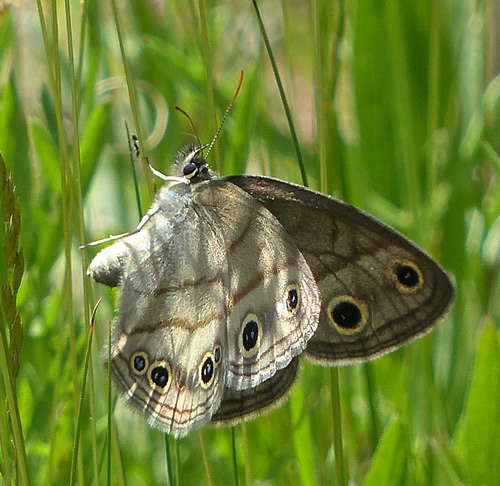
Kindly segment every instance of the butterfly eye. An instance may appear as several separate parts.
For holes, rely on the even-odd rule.
[[[260,320],[255,314],[251,313],[246,316],[243,322],[240,334],[239,343],[240,350],[245,358],[253,357],[258,352],[262,330],[262,326]]]
[[[424,282],[424,279],[422,273],[415,263],[405,259],[396,260],[392,266],[390,271],[389,278],[393,280],[398,290],[404,293],[411,293],[420,289]]]
[[[294,315],[296,314],[299,307],[300,302],[299,295],[299,290],[296,284],[292,284],[287,287],[285,294],[286,298],[286,307],[289,314]]]
[[[359,333],[365,326],[368,318],[368,313],[366,305],[362,302],[352,297],[352,296],[345,295],[343,296],[337,296],[330,301],[327,312],[330,321],[340,334],[350,335]]]
[[[187,179],[191,179],[192,178],[196,175],[198,171],[198,167],[196,163],[192,162],[188,162],[183,168],[183,174]]]
[[[148,358],[145,352],[140,351],[135,353],[131,356],[130,361],[131,367],[134,373],[139,376],[143,375],[146,371],[148,366]]]
[[[171,380],[171,371],[168,362],[161,360],[162,361],[157,360],[150,365],[148,369],[148,377],[151,387],[164,394],[167,390]]]

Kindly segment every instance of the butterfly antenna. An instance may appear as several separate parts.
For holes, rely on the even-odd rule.
[[[187,118],[190,124],[197,141],[197,143],[199,147],[201,146],[201,142],[197,131],[192,119],[188,113],[185,110],[178,106],[173,107]]]
[[[215,143],[222,129],[224,123],[240,91],[243,81],[244,75],[244,71],[241,69],[240,74],[239,82],[235,92],[224,114],[217,130],[211,142],[208,147],[207,153],[205,159],[207,158]]]

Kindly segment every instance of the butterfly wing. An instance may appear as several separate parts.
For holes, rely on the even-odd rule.
[[[212,421],[224,424],[235,424],[245,420],[249,420],[274,408],[279,406],[286,398],[296,378],[299,367],[299,357],[294,357],[287,367],[277,371],[271,378],[258,385],[257,387],[244,390],[237,390],[229,388],[225,389],[220,406],[215,415],[212,417]]]
[[[307,353],[311,359],[328,364],[342,364],[370,359],[395,349],[407,341],[429,332],[446,313],[453,298],[453,287],[448,277],[438,264],[403,236],[359,210],[338,200],[303,187],[270,178],[249,176],[234,176],[227,179],[251,195],[273,213],[296,243],[312,271],[320,290],[322,302],[319,328],[308,344]]]
[[[180,438],[208,421],[219,407],[224,389],[231,388],[241,390],[257,386],[288,365],[294,356],[302,352],[317,328],[320,308],[319,292],[311,271],[294,243],[273,215],[245,192],[229,182],[210,180],[197,184],[181,184],[161,190],[139,231],[123,238],[98,254],[90,264],[88,274],[96,280],[111,286],[120,285],[119,317],[113,327],[111,348],[113,377],[120,391],[135,408],[145,413],[152,425]]]
[[[223,180],[213,180],[206,184],[200,184],[196,190],[195,203],[224,247],[228,270],[227,335],[228,372],[226,382],[227,387],[242,390],[257,386],[288,365],[293,357],[301,353],[316,330],[318,323],[320,306],[319,293],[312,273],[294,242],[273,215],[253,198],[236,186]]]
[[[113,377],[118,389],[132,406],[146,415],[151,425],[178,437],[184,436],[192,429],[208,422],[219,406],[226,379],[227,359],[224,355],[227,345],[227,334],[225,329],[227,293],[224,280],[227,268],[220,242],[203,225],[192,208],[192,193],[181,186],[162,189],[147,216],[147,221],[139,232],[123,238],[100,252],[90,264],[88,274],[99,282],[120,286],[119,316],[113,326],[111,348]]]

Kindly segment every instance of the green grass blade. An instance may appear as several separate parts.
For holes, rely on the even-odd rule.
[[[469,476],[468,483],[472,485],[493,484],[500,484],[500,465],[498,459],[498,442],[500,435],[500,409],[498,405],[500,398],[500,354],[499,335],[491,319],[487,318],[482,327],[477,345],[477,351],[468,396],[456,442],[466,461]]]
[[[260,31],[273,69],[274,76],[276,81],[280,96],[286,116],[292,139],[304,186],[308,187],[308,181],[297,136],[296,133],[291,112],[281,79],[276,61],[272,49],[260,11],[257,1],[253,0],[254,7]]]
[[[372,462],[363,482],[363,486],[373,486],[377,485],[398,486],[402,484],[407,484],[406,480],[408,471],[408,465],[407,461],[408,453],[408,443],[407,432],[400,419],[394,419],[386,428],[373,458]]]

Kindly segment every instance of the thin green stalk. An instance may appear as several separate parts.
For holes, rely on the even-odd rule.
[[[396,88],[392,92],[394,108],[394,119],[397,130],[396,150],[402,154],[401,167],[403,171],[401,175],[403,183],[399,185],[401,192],[401,199],[405,205],[413,210],[418,229],[417,234],[422,236],[422,219],[420,210],[423,205],[421,198],[422,190],[418,173],[418,158],[420,151],[416,144],[414,134],[416,132],[411,100],[412,100],[410,72],[405,47],[402,41],[403,37],[401,21],[402,16],[401,9],[405,8],[396,3],[389,2],[385,6],[385,17],[387,28],[387,45],[394,47],[390,50],[392,71]]]
[[[2,311],[0,313],[0,368],[2,372],[3,379],[7,396],[7,404],[9,408],[10,416],[10,421],[12,429],[12,435],[14,442],[14,446],[16,450],[17,468],[22,484],[28,485],[31,483],[28,472],[28,467],[26,459],[26,450],[24,444],[24,439],[22,426],[17,403],[14,379],[12,375],[12,365],[9,359],[10,354],[8,344],[7,336],[5,332],[6,324]]]
[[[12,484],[13,472],[13,465],[9,455],[11,436],[8,423],[8,413],[6,407],[6,403],[3,391],[0,389],[1,394],[0,399],[0,445],[2,457],[2,461],[0,464],[0,474],[4,481],[6,486],[10,486]]]
[[[77,217],[74,219],[80,244],[84,244],[85,234],[85,228],[82,197],[81,170],[80,148],[79,99],[80,85],[79,80],[75,76],[75,67],[71,10],[70,0],[65,0],[65,12],[68,56],[69,60],[69,71],[71,91],[72,107],[72,121],[74,137],[72,173],[68,183],[72,189],[70,193],[72,197],[70,203],[71,206],[76,206]],[[95,427],[95,411],[94,388],[93,371],[90,367],[89,381],[90,381],[89,391],[90,415],[91,418],[90,423],[94,476],[98,478],[97,435]],[[89,303],[89,290],[90,282],[85,277],[83,283],[84,302]],[[86,253],[83,251],[81,260],[82,274],[84,276],[87,266],[87,262]],[[89,305],[84,305],[84,322],[89,322]]]
[[[77,463],[79,452],[80,436],[83,418],[83,413],[82,413],[85,395],[86,386],[92,346],[92,339],[94,331],[94,315],[93,316],[91,324],[89,328],[84,364],[83,377],[80,396],[78,404],[77,418],[77,422],[73,444],[72,453],[70,479],[69,484],[72,485],[76,484]],[[99,301],[94,309],[94,314],[96,309]]]
[[[117,7],[116,0],[111,0],[113,15],[120,49],[121,57],[128,89],[129,100],[136,132],[142,151],[145,151],[146,149],[140,123],[137,96],[137,91],[134,78],[131,73],[130,66],[125,51],[122,30]],[[152,197],[154,193],[154,189],[151,177],[146,177],[146,181],[149,193]],[[149,174],[149,169],[147,165],[147,160],[144,155],[142,158],[144,174]]]
[[[131,143],[131,135],[129,129],[128,124],[125,120],[125,126],[129,148],[129,158],[131,165],[131,170],[133,177],[136,199],[137,207],[138,211],[139,219],[141,219],[143,215],[141,202],[140,197],[139,189],[139,185],[137,177],[135,162],[135,157],[134,150]]]
[[[303,382],[301,381],[295,384],[294,391],[288,402],[288,406],[290,411],[291,425],[290,433],[293,440],[296,468],[297,467],[297,475],[302,486],[313,486],[317,483],[318,469],[314,452],[314,443],[313,434],[311,428],[311,420],[306,407],[306,395],[305,397]]]
[[[125,475],[124,464],[119,443],[118,432],[116,427],[113,423],[111,439],[113,443],[112,445],[112,449],[115,453],[115,457],[114,461],[115,465],[115,473],[114,477],[115,481],[114,485],[119,486],[126,486]],[[116,398],[114,404],[116,406]]]
[[[336,471],[337,486],[343,486],[345,483],[344,457],[342,441],[342,428],[341,424],[340,401],[339,383],[338,368],[334,367],[329,369],[330,375],[330,384],[332,408],[332,414],[334,434],[334,443]]]
[[[427,182],[426,193],[432,194],[437,184],[437,174],[436,165],[433,160],[432,154],[434,150],[435,135],[438,125],[438,119],[440,104],[439,88],[440,62],[440,35],[439,31],[440,19],[440,1],[434,0],[431,6],[431,22],[430,41],[429,64],[429,86],[427,130]]]
[[[232,454],[233,463],[234,481],[235,486],[239,486],[238,465],[237,457],[236,444],[236,431],[234,426],[232,426],[231,429]]]
[[[180,441],[176,439],[175,443],[176,447],[176,470],[175,474],[176,486],[180,486],[181,482],[180,477],[181,477],[180,464]]]
[[[248,429],[246,423],[242,423],[240,426],[242,431],[243,446],[243,450],[245,459],[244,463],[245,473],[245,485],[248,486],[252,484],[252,462],[250,452],[249,440],[248,435]]]
[[[256,0],[252,0],[255,10],[262,37],[268,53],[279,92],[286,116],[295,150],[297,159],[301,173],[302,180],[304,186],[308,187],[308,182],[302,157],[290,109],[278,69],[277,65],[263,21],[258,5]]]
[[[314,0],[311,2],[312,8],[312,12],[314,40],[314,91],[315,113],[315,119],[317,143],[319,154],[320,180],[320,190],[324,192],[328,191],[327,152],[326,128],[325,97],[323,79],[323,74],[324,68],[322,60],[322,48],[324,41],[321,34],[320,20],[320,9],[318,4],[321,0]]]
[[[53,47],[50,39],[44,12],[41,1],[37,0],[37,7],[42,35],[44,50],[47,60],[49,83],[54,101],[56,118],[58,127],[60,159],[63,166],[67,158],[67,154],[65,142],[65,138],[61,139],[62,129],[60,102],[61,97],[60,92],[60,75],[55,74],[60,71],[57,56],[54,56],[54,51],[57,55],[57,49]],[[62,362],[63,351],[65,348],[64,339],[65,341],[65,333],[59,333],[60,344],[57,359]],[[52,417],[55,417],[57,406],[57,392],[60,388],[60,382],[56,382]],[[70,344],[73,355],[74,349],[73,328],[69,328],[70,338]],[[49,474],[54,471],[56,466],[51,460],[48,470]],[[57,23],[55,18],[53,18],[53,29],[57,29]],[[50,433],[51,440],[55,440],[57,434]],[[75,380],[75,376],[73,372],[73,387],[76,393]],[[63,198],[63,211],[65,206],[65,201]],[[53,420],[51,424],[55,425],[57,421]],[[61,170],[61,180],[64,180]],[[52,446],[51,451],[55,450]],[[55,42],[57,46],[57,37]],[[51,458],[55,456],[52,453]]]
[[[50,69],[51,89],[54,101],[59,145],[59,155],[61,166],[62,212],[65,262],[64,291],[65,311],[61,319],[69,324],[69,336],[71,355],[73,357],[72,364],[73,395],[75,410],[78,406],[78,364],[76,358],[76,345],[75,326],[72,302],[72,270],[71,243],[70,212],[68,203],[70,196],[68,189],[68,182],[72,177],[68,159],[68,151],[63,123],[62,90],[61,67],[59,52],[59,36],[57,6],[57,2],[53,0],[51,4],[52,20],[52,37],[50,41],[40,1],[38,7],[44,42],[45,51]],[[60,333],[61,345],[63,346],[64,333]]]
[[[8,408],[9,408],[14,445],[16,450],[17,468],[22,485],[29,485],[30,481],[27,464],[25,447],[21,421],[16,396],[14,380],[12,374],[11,363],[9,359],[10,353],[8,347],[8,342],[5,330],[6,324],[3,314],[0,311],[0,366],[6,391]]]
[[[367,393],[367,400],[371,418],[370,422],[371,428],[371,442],[375,447],[378,442],[379,438],[378,421],[378,417],[376,408],[375,403],[375,391],[376,387],[375,378],[374,367],[371,362],[368,362],[363,365],[363,373],[365,378]]]
[[[167,481],[167,486],[172,486],[172,459],[170,451],[169,437],[168,434],[164,434],[165,444],[165,457],[166,463],[167,469],[166,467]]]
[[[208,458],[206,453],[206,449],[203,436],[203,433],[200,429],[199,434],[199,439],[200,443],[203,462],[205,470],[205,474],[206,484],[208,484],[208,486],[212,486],[213,484],[209,465]]]
[[[203,59],[206,72],[206,77],[207,95],[209,102],[209,107],[210,115],[209,117],[212,133],[215,134],[218,127],[214,90],[213,63],[211,57],[211,51],[209,46],[208,27],[206,5],[206,0],[199,0],[200,25],[201,31],[201,46]],[[216,162],[215,164],[216,170],[220,172],[222,170],[219,144],[215,144],[215,156]]]

